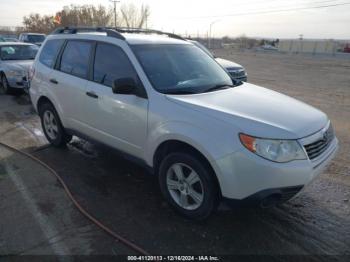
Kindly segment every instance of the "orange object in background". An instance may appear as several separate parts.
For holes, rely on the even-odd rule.
[[[57,13],[54,18],[53,22],[56,24],[61,24],[61,14],[59,13]]]

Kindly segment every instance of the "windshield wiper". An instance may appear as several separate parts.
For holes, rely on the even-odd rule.
[[[219,85],[216,85],[204,91],[205,92],[210,92],[222,89],[226,89],[231,88],[236,86],[232,85],[222,84],[217,84]]]
[[[167,94],[195,94],[195,92],[186,90],[170,90],[165,93]]]

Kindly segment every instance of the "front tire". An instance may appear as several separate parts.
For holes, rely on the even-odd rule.
[[[214,178],[214,174],[208,166],[201,158],[189,153],[183,152],[179,152],[175,153],[172,153],[164,158],[160,165],[159,172],[159,180],[161,191],[165,198],[174,208],[177,212],[186,217],[191,219],[202,220],[210,216],[215,210],[217,206],[219,197],[217,184]]]
[[[41,120],[42,128],[47,139],[50,143],[51,144],[56,147],[64,147],[72,138],[72,136],[71,136],[66,133],[57,113],[53,105],[52,105],[48,103],[41,105],[39,108],[39,113]]]
[[[3,74],[2,73],[1,80],[1,84],[3,91],[3,93],[9,95],[7,94],[12,94],[12,89],[9,85],[8,81],[5,75]]]

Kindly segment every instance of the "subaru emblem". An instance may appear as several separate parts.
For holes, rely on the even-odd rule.
[[[327,141],[328,137],[328,135],[326,131],[323,135],[323,140],[326,141]]]

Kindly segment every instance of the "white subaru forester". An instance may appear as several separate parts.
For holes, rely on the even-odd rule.
[[[31,74],[30,95],[34,106],[40,116],[44,132],[50,143],[55,146],[64,146],[74,135],[110,146],[151,168],[158,177],[162,193],[169,203],[184,216],[196,219],[204,219],[214,211],[220,200],[225,200],[233,205],[256,204],[266,207],[289,200],[318,175],[333,158],[338,147],[338,141],[327,116],[315,108],[289,97],[261,87],[232,80],[227,72],[211,57],[199,48],[175,35],[152,30],[97,28],[61,28],[48,36],[37,56]]]

